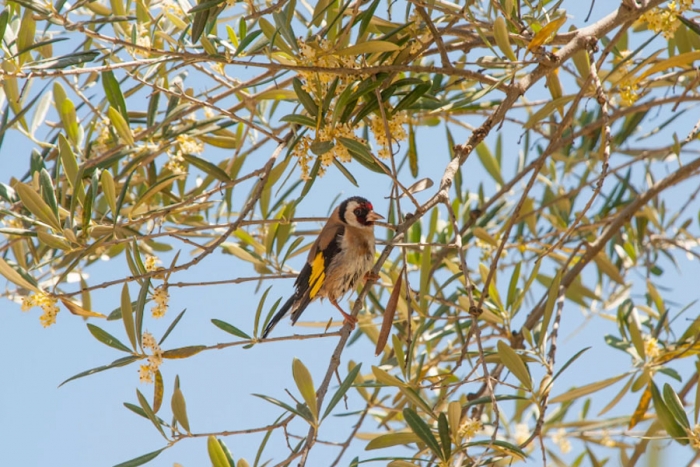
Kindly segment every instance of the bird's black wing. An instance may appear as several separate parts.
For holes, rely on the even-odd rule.
[[[312,247],[311,251],[316,253],[309,257],[299,274],[295,282],[295,292],[272,318],[264,330],[262,338],[265,338],[278,322],[291,310],[292,312],[291,319],[293,324],[295,323],[308,305],[314,298],[323,284],[326,272],[333,259],[340,250],[342,239],[345,229],[343,225],[334,226],[332,231],[326,230],[322,232],[317,241]]]
[[[324,283],[329,266],[338,253],[340,252],[342,240],[345,230],[344,225],[337,225],[332,232],[333,236],[325,237],[330,240],[320,244],[314,257],[309,259],[302,270],[295,283],[297,295],[299,296],[299,301],[292,313],[291,319],[294,324],[307,306],[316,296]],[[325,240],[323,235],[318,238],[319,240]],[[322,232],[322,234],[327,234],[329,232]]]

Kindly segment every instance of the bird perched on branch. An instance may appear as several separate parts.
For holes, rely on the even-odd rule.
[[[262,337],[266,338],[274,327],[287,313],[291,312],[292,325],[297,321],[310,302],[318,298],[327,298],[340,312],[344,317],[344,323],[350,323],[354,326],[357,320],[341,309],[337,302],[348,290],[352,289],[358,280],[367,277],[374,263],[375,249],[374,222],[385,217],[374,212],[372,204],[363,197],[351,197],[342,202],[333,212],[311,248],[307,260],[295,282],[295,292],[274,316],[265,329]]]

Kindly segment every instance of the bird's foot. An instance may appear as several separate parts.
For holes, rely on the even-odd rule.
[[[371,271],[370,271],[366,273],[364,277],[365,283],[370,282],[375,282],[379,280],[380,276],[377,274]]]
[[[344,318],[343,321],[343,325],[350,325],[350,329],[353,330],[355,327],[357,322],[357,318],[349,314],[348,314],[341,310],[341,312]]]

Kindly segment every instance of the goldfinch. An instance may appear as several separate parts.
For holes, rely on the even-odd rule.
[[[294,284],[295,292],[274,316],[265,328],[262,337],[266,338],[273,328],[287,313],[291,312],[292,325],[297,321],[310,302],[318,298],[327,298],[340,312],[344,317],[344,322],[354,324],[356,319],[341,309],[337,302],[348,290],[352,289],[359,279],[366,277],[374,264],[375,250],[374,221],[385,218],[374,211],[372,205],[367,199],[360,197],[351,197],[342,202],[333,212],[311,248],[307,260]]]

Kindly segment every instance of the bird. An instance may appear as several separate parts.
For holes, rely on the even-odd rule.
[[[318,298],[325,298],[340,311],[344,318],[344,323],[350,323],[354,327],[357,320],[338,305],[338,300],[362,278],[367,279],[371,278],[370,272],[374,263],[375,247],[374,223],[384,217],[374,211],[373,204],[363,197],[355,196],[342,201],[334,210],[311,247],[308,257],[294,284],[294,293],[268,323],[261,338],[266,338],[278,322],[291,311],[291,320],[294,325],[308,305]]]

